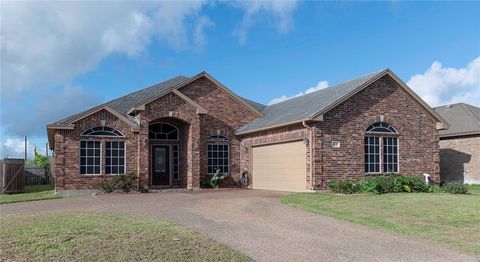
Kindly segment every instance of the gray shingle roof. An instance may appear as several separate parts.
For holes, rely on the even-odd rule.
[[[266,106],[267,108],[267,106],[257,102],[247,99],[243,97],[240,97],[244,100],[257,110],[261,112]]]
[[[341,99],[386,70],[381,70],[334,86],[316,91],[311,93],[290,99],[279,103],[267,106],[261,111],[265,116],[257,119],[237,129],[237,133],[242,133],[255,130],[302,120],[310,118],[320,111],[321,111],[337,101]]]
[[[132,116],[128,116],[128,110],[135,105],[144,101],[149,98],[161,93],[167,90],[172,88],[182,82],[189,79],[189,78],[181,75],[165,81],[143,89],[137,91],[121,97],[110,101],[100,105],[105,105],[132,120]],[[69,116],[54,123],[55,124],[66,124],[70,120],[88,111],[88,109],[79,113]]]
[[[433,109],[444,118],[450,125],[449,129],[440,130],[440,136],[445,137],[456,136],[468,134],[480,134],[480,108],[468,104],[462,103],[455,104],[436,107]]]

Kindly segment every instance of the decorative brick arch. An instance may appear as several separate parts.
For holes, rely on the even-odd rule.
[[[150,183],[150,170],[149,161],[150,157],[149,124],[157,121],[170,123],[175,122],[180,122],[184,124],[184,128],[180,130],[181,136],[183,135],[184,142],[186,146],[184,158],[186,162],[185,174],[186,180],[186,188],[198,188],[200,179],[200,154],[199,150],[200,132],[200,120],[203,115],[198,113],[198,109],[193,105],[175,93],[171,92],[145,105],[145,109],[136,116],[140,123],[139,141],[142,147],[140,151],[140,175],[140,187],[149,187]]]
[[[402,127],[395,119],[391,117],[385,116],[384,117],[383,121],[380,120],[380,116],[369,117],[363,124],[362,127],[362,133],[364,137],[366,134],[366,129],[373,124],[381,122],[391,125],[397,130],[397,135],[400,136],[402,132]]]

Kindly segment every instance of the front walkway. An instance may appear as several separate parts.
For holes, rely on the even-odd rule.
[[[474,256],[425,242],[398,236],[381,231],[331,218],[305,212],[280,204],[280,197],[286,193],[249,190],[230,190],[215,192],[165,192],[161,193],[104,195],[12,204],[1,205],[1,214],[32,212],[72,210],[118,212],[169,219],[198,231],[249,256],[258,261],[420,261],[477,261]]]

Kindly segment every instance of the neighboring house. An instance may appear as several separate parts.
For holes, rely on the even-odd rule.
[[[49,143],[55,153],[54,166],[56,190],[61,190],[94,188],[103,178],[134,171],[139,175],[139,188],[183,187],[192,189],[199,188],[201,179],[218,170],[232,174],[233,186],[238,182],[241,174],[249,173],[251,188],[290,191],[305,191],[310,189],[325,188],[328,180],[342,178],[357,179],[367,175],[397,172],[407,175],[423,177],[424,172],[430,174],[433,181],[439,183],[439,130],[445,126],[442,118],[397,77],[388,68],[347,82],[272,105],[266,106],[240,97],[205,72],[192,77],[179,76],[158,84],[108,102],[81,113],[70,116],[47,126]]]
[[[441,160],[440,165],[441,180],[447,182],[457,182],[471,184],[480,184],[480,108],[464,103],[455,104],[437,107],[434,110],[442,116],[449,124],[451,128],[440,131],[440,156]]]

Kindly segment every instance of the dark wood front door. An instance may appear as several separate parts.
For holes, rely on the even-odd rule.
[[[169,146],[161,145],[153,145],[152,148],[152,161],[151,165],[152,175],[152,186],[166,186],[170,185],[170,177],[169,158],[170,154],[169,150]]]

